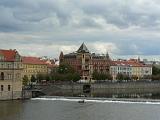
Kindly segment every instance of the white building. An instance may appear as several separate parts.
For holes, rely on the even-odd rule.
[[[112,61],[112,63],[110,67],[110,74],[112,75],[113,79],[116,79],[117,75],[120,74],[126,75],[131,78],[133,79],[150,78],[148,77],[152,75],[152,66],[150,65],[146,65],[137,60],[132,59],[130,60],[124,60]]]

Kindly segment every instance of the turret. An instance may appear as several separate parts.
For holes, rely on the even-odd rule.
[[[59,62],[62,63],[64,59],[63,52],[61,51],[59,58]]]

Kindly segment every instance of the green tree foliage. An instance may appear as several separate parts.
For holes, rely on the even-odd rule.
[[[51,79],[57,81],[75,81],[73,82],[80,80],[80,75],[76,72],[75,71],[69,64],[67,64],[64,63],[60,65],[57,72],[56,73],[52,73],[51,75]]]
[[[147,75],[143,76],[144,81],[145,80],[147,80],[150,79],[148,80],[152,79],[152,76],[151,75]]]
[[[160,75],[159,74],[157,75],[152,75],[152,80],[160,80]]]
[[[160,80],[160,68],[159,68],[155,66],[153,66],[152,69],[152,78],[151,76],[152,80]]]
[[[36,78],[33,74],[31,77],[31,82],[36,82]]]
[[[119,73],[119,75],[118,73],[116,79],[119,80],[130,80],[131,78],[127,75]]]
[[[156,75],[160,74],[160,68],[159,68],[155,66],[153,66],[152,69],[152,74],[154,75]]]
[[[79,73],[75,73],[73,74],[72,75],[72,80],[75,82],[81,79],[80,74]]]
[[[24,75],[23,80],[23,84],[24,86],[28,84],[29,80],[27,76],[28,75]]]
[[[112,80],[112,76],[108,73],[104,74],[105,73],[100,73],[96,71],[94,71],[92,75],[93,79],[96,80]]]
[[[46,76],[45,74],[45,79],[48,81],[52,80],[51,79],[51,75],[47,74]]]
[[[70,73],[74,73],[76,71],[68,64],[62,63],[64,64],[59,65],[58,72],[58,73],[63,74]]]
[[[41,80],[45,80],[46,79],[46,75],[44,74],[39,74],[41,73],[37,74],[37,76],[36,76],[38,81],[40,82]]]
[[[124,78],[123,79],[123,74],[119,73],[118,75],[117,73],[116,79],[119,80],[123,80]]]
[[[138,77],[136,75],[132,75],[131,79],[134,80],[138,80]]]

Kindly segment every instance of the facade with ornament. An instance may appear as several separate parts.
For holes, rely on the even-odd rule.
[[[90,52],[84,43],[83,43],[78,50],[72,53],[67,54],[63,54],[63,52],[61,52],[59,57],[60,63],[60,64],[64,64],[63,63],[71,65],[75,70],[75,71],[79,73],[81,77],[81,79],[86,80],[92,80],[92,75],[94,71],[97,71],[98,73],[109,74],[111,75],[113,79],[117,79],[117,75],[120,74],[126,75],[127,76],[132,79],[133,78],[137,80],[144,78],[149,78],[152,74],[152,65],[148,65],[138,59],[122,60],[111,60],[111,59],[108,53],[102,55],[93,53]]]

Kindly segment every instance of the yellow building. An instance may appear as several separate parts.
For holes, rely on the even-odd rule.
[[[151,76],[152,74],[152,66],[142,65],[136,65],[138,66],[133,66],[132,69],[132,76],[136,76],[138,80],[139,79],[140,79],[146,76]]]
[[[30,80],[32,75],[34,75],[36,78],[37,74],[47,74],[48,72],[48,67],[46,62],[37,57],[23,57],[22,62],[23,60],[23,69],[24,67],[23,72],[23,76],[26,75],[29,79]]]
[[[17,51],[15,50],[0,50],[0,100],[14,99],[18,99],[22,97],[22,71],[23,69],[21,57]]]

